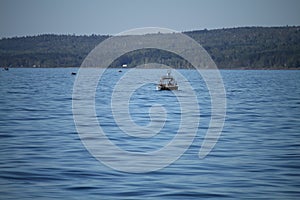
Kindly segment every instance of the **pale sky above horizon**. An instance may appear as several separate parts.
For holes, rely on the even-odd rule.
[[[178,31],[184,31],[208,29],[226,28],[250,26],[288,26],[300,25],[300,0],[0,0],[0,38],[8,37],[34,35],[51,33],[56,34],[65,34],[88,35],[95,34],[108,35],[106,34],[114,35],[129,29],[145,27],[159,27],[172,29]]]

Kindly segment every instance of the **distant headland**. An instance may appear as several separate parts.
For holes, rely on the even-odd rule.
[[[209,30],[201,30],[182,32],[201,44],[207,51],[220,69],[300,69],[300,26],[286,26],[284,27],[248,27],[232,28]],[[110,36],[106,35],[95,35],[85,36],[45,34],[41,35],[21,37],[3,38],[0,41],[0,67],[79,67],[84,59],[95,46]],[[122,56],[111,64],[112,67],[121,67],[124,63],[129,67],[133,67],[141,64],[147,60],[147,62],[154,62],[168,65],[177,68],[192,68],[188,64],[183,61],[177,56],[165,51],[149,49],[131,52]]]

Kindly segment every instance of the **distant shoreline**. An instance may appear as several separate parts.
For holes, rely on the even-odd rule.
[[[300,68],[300,26],[288,26],[284,27],[243,27],[208,30],[199,30],[184,32],[182,33],[193,39],[201,45],[220,69],[239,70],[251,69],[278,70],[288,70]],[[44,34],[43,35],[0,39],[0,67],[37,67],[48,68],[75,66],[80,66],[83,61],[90,52],[99,44],[111,36],[105,35],[78,36],[74,35],[66,35]],[[141,65],[147,60],[147,63],[159,63],[176,68],[193,68],[186,60],[182,59],[179,55],[160,49],[145,48],[129,52],[122,55],[111,63],[111,66],[123,66],[125,63],[129,68]]]
[[[218,68],[218,70],[265,70],[263,71],[272,70],[300,70],[300,68],[288,68],[284,67],[266,68],[268,67],[262,68],[252,68],[238,67],[236,68],[233,67],[229,68]],[[7,69],[30,69],[28,68],[35,69],[50,69],[67,68],[74,68],[79,69],[82,67],[67,67],[63,66],[65,67],[10,67]],[[173,68],[171,69],[178,70],[197,70],[194,68]],[[132,69],[136,67],[133,67],[129,68],[115,67],[111,67],[108,69],[121,69],[125,70],[128,69]],[[165,68],[138,68],[142,70],[147,69],[167,69]],[[107,69],[109,68],[99,67],[84,67],[87,68],[94,68]],[[216,70],[214,69],[199,69],[202,70]],[[5,70],[5,67],[1,67],[2,70]]]

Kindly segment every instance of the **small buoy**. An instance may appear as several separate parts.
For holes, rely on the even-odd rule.
[[[76,75],[76,72],[72,72],[71,75]]]
[[[122,70],[117,71],[120,72],[122,72]]]
[[[8,71],[10,69],[8,67],[4,67],[4,70]]]

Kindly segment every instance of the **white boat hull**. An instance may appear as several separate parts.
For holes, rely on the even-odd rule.
[[[161,84],[157,86],[157,90],[178,90],[178,86],[176,85],[163,85]]]

